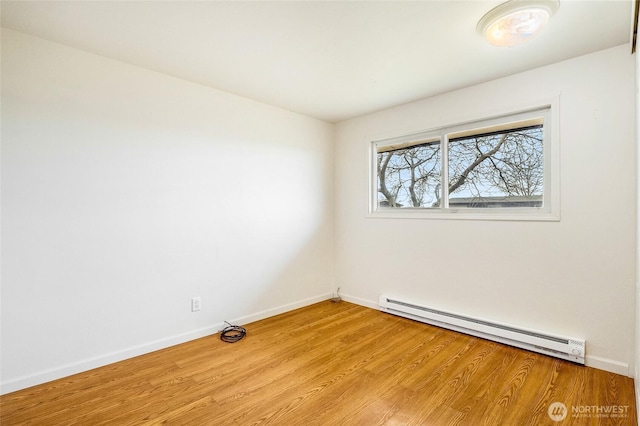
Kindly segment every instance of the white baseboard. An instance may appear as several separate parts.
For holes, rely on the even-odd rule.
[[[3,382],[0,385],[0,394],[5,394],[76,374],[134,357],[203,337],[216,333],[222,328],[221,324],[210,326],[178,335],[172,336],[122,350],[77,362],[38,372],[34,374]]]
[[[235,324],[242,325],[267,318],[296,309],[326,300],[330,299],[333,295],[332,293],[327,293],[322,295],[317,296],[300,301],[291,303],[249,315],[234,319],[231,322]]]
[[[379,310],[380,308],[378,301],[371,301],[364,299],[340,293],[340,297],[342,298],[342,300],[373,309]]]
[[[614,360],[591,355],[587,354],[585,357],[585,362],[586,366],[622,375],[632,377],[633,372],[630,371],[629,364]]]
[[[51,381],[59,379],[124,360],[156,351],[197,339],[215,334],[224,328],[225,324],[222,322],[199,329],[161,339],[78,362],[61,366],[48,370],[0,383],[0,395],[24,389]],[[269,309],[253,314],[231,320],[233,324],[245,324],[263,319],[332,298],[331,292],[321,295]]]

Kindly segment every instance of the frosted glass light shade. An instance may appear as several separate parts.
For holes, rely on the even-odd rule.
[[[553,13],[557,10],[559,5],[557,0],[512,0],[498,6],[487,13],[478,23],[477,30],[492,44],[496,46],[515,46],[533,38],[545,27]]]

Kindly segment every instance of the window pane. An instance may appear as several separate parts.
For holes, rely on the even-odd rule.
[[[441,196],[441,163],[440,140],[436,139],[417,142],[410,144],[403,144],[399,146],[382,146],[377,148],[378,206],[384,208],[439,207]]]
[[[543,126],[539,124],[515,129],[482,132],[450,139],[448,146],[449,202],[450,208],[493,208],[516,207],[543,207],[543,178],[544,174],[543,147]]]

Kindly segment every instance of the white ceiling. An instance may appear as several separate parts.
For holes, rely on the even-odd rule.
[[[560,7],[545,32],[522,46],[510,48],[492,47],[475,32],[478,20],[501,1],[450,1],[336,1],[286,2],[264,1],[1,1],[2,26],[215,88],[328,121],[334,122],[629,42],[631,27],[631,0],[621,1],[560,0]]]

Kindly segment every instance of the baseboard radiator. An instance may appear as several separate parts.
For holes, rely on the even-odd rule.
[[[570,338],[551,335],[537,331],[524,329],[509,325],[465,316],[455,313],[447,312],[388,297],[383,295],[380,299],[379,304],[381,311],[433,325],[498,342],[531,351],[563,359],[585,365],[585,340]]]

